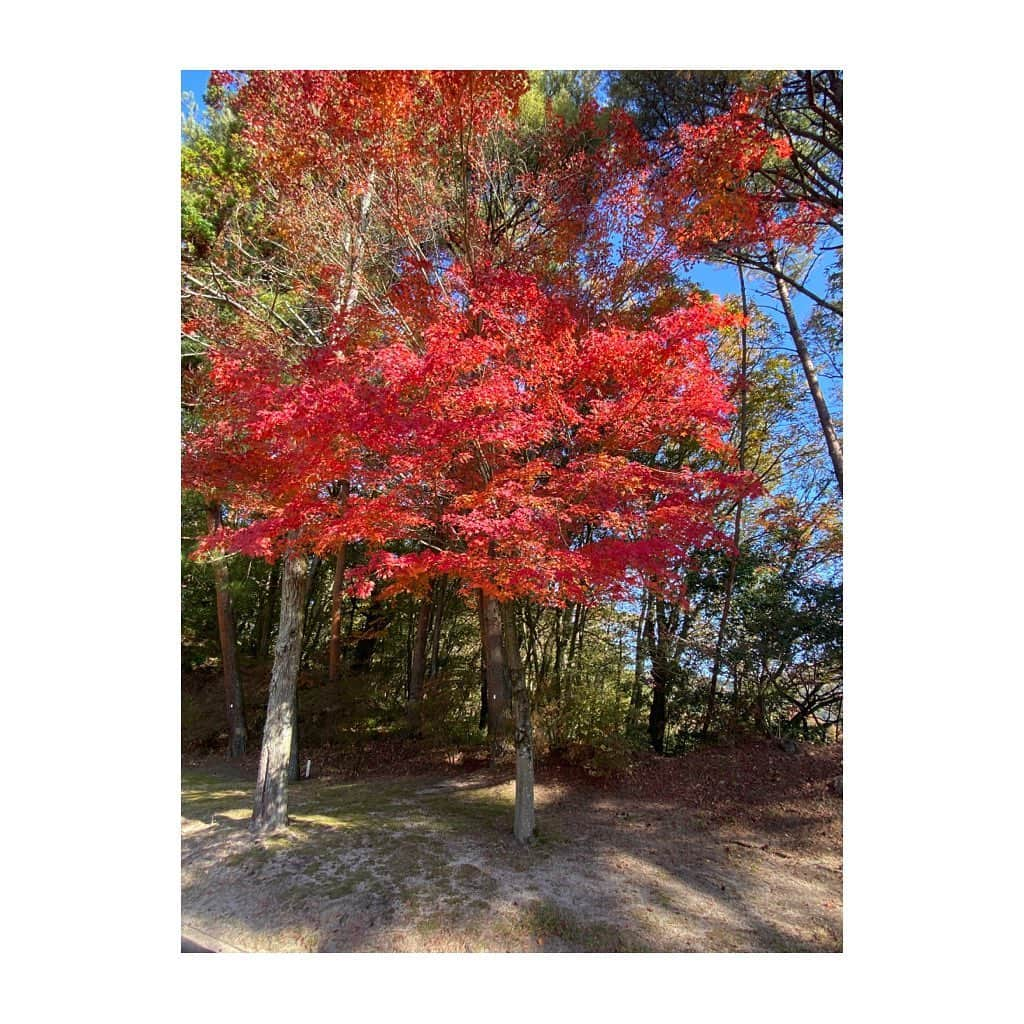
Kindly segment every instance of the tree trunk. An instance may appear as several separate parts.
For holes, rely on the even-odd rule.
[[[641,709],[643,704],[644,654],[644,626],[649,595],[646,588],[642,591],[635,640],[635,651],[634,682],[630,702],[630,712],[631,720],[635,725],[639,723]]]
[[[421,726],[421,707],[426,669],[427,652],[432,605],[431,597],[425,597],[420,600],[417,612],[415,631],[410,667],[407,719],[410,732],[413,736],[419,735]]]
[[[272,567],[268,578],[266,594],[260,612],[259,628],[256,652],[256,656],[261,659],[266,659],[269,653],[274,609],[277,599],[280,578],[279,563],[275,562]]]
[[[480,685],[480,694],[481,700],[478,727],[481,730],[486,730],[488,722],[488,713],[486,661],[486,657],[483,644],[481,644]]]
[[[554,642],[555,648],[553,670],[554,695],[556,704],[560,706],[561,698],[561,683],[563,667],[564,637],[562,627],[566,609],[560,607],[556,610],[554,626],[555,637]]]
[[[508,738],[511,722],[510,713],[511,691],[508,667],[503,643],[501,609],[497,599],[484,596],[481,591],[479,600],[487,695],[487,722],[491,761],[499,761],[508,750]]]
[[[245,754],[247,734],[243,696],[237,664],[237,646],[235,620],[230,598],[228,568],[224,561],[217,558],[213,563],[213,570],[219,638],[221,652],[228,731],[228,758],[235,758]],[[208,529],[212,533],[221,525],[220,505],[212,502],[207,509]]]
[[[292,697],[292,709],[291,718],[292,722],[291,739],[289,750],[288,779],[292,782],[298,782],[300,778],[299,765],[299,715],[297,685]]]
[[[379,601],[379,590],[370,599],[362,632],[355,646],[352,659],[351,670],[353,675],[363,675],[369,672],[380,637],[390,624],[392,617],[392,610],[385,604]]]
[[[340,674],[341,621],[342,615],[344,576],[347,548],[346,544],[342,543],[336,557],[334,578],[332,586],[331,605],[330,636],[328,652],[328,679],[330,684],[337,685]],[[346,479],[340,483],[339,494],[343,509],[347,501],[350,489],[350,482]]]
[[[323,559],[318,556],[313,556],[308,570],[304,616],[303,647],[300,659],[300,666],[309,664],[309,660],[314,648],[314,644],[318,628],[318,623],[321,618],[321,606],[317,599],[321,574],[324,564]]]
[[[648,732],[652,747],[658,755],[663,753],[667,710],[667,672],[663,646],[665,638],[657,628],[656,617],[660,600],[651,595],[647,607],[647,613],[644,628],[651,660],[652,701],[648,724]]]
[[[286,557],[282,566],[281,612],[271,680],[251,827],[255,833],[268,833],[284,827],[287,822],[287,784],[294,726],[295,696],[301,651],[302,631],[308,569],[306,559],[302,554]]]
[[[702,740],[707,738],[713,718],[719,673],[721,669],[724,642],[731,606],[731,602],[736,580],[742,524],[742,512],[743,500],[738,499],[734,517],[733,542],[736,549],[730,558],[721,618],[717,635],[708,695],[708,702],[701,730]],[[747,370],[747,333],[744,325],[740,329],[741,351],[740,375],[743,385],[740,392],[738,462],[739,473],[745,472],[746,422],[747,394],[746,382]],[[741,296],[742,310],[745,322],[748,312],[742,263],[737,262]]]
[[[782,269],[777,255],[772,251],[770,258],[777,291],[781,302],[790,332],[804,371],[807,382],[818,416],[832,463],[840,494],[843,494],[843,456],[841,443],[836,432],[819,383],[816,370],[794,312],[789,296],[788,288],[782,276]]]
[[[436,677],[439,671],[440,661],[440,645],[443,620],[451,597],[446,577],[443,576],[432,584],[432,613],[430,651],[430,659],[427,674],[430,678]]]
[[[649,719],[648,731],[652,747],[656,753],[660,754],[664,753],[664,737],[666,725],[667,693],[667,679],[663,663],[660,658],[655,658],[652,663],[652,704]]]
[[[518,843],[525,845],[532,839],[535,828],[533,742],[529,693],[520,656],[519,633],[515,607],[512,602],[504,602],[499,605],[509,675],[511,682],[511,694],[515,720],[514,734],[516,758],[516,777],[514,823],[513,832]]]

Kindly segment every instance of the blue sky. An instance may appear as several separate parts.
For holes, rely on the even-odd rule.
[[[738,294],[739,289],[735,267],[701,263],[691,269],[688,276],[713,294],[721,296]],[[181,75],[181,109],[183,114],[187,111],[185,94],[190,93],[197,104],[201,115],[205,108],[203,100],[210,74],[210,70],[182,70]],[[807,283],[811,289],[824,295],[826,286],[823,267],[819,265],[812,273]],[[791,298],[798,317],[802,319],[811,311],[811,301],[792,290]],[[753,295],[757,289],[748,282],[748,289]],[[765,301],[761,298],[762,307]]]
[[[204,106],[202,101],[210,74],[210,70],[183,70],[181,74],[181,93],[191,93],[202,111]],[[182,100],[182,114],[186,111],[184,94]]]

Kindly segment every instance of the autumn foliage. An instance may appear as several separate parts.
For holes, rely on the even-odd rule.
[[[737,473],[668,465],[666,448],[680,444],[729,460],[723,437],[732,409],[708,356],[707,339],[738,320],[724,305],[664,286],[675,262],[729,237],[796,231],[803,220],[778,220],[767,198],[743,190],[744,175],[781,151],[739,106],[727,117],[681,134],[683,157],[669,175],[655,175],[628,117],[586,105],[572,125],[554,116],[527,137],[514,116],[527,79],[522,74],[470,72],[257,72],[241,79],[219,74],[217,84],[241,82],[234,100],[257,165],[279,194],[276,228],[315,270],[304,287],[331,315],[319,346],[300,346],[277,326],[212,316],[187,327],[214,340],[203,398],[205,424],[186,438],[185,483],[228,502],[239,526],[206,542],[270,559],[289,549],[326,553],[344,542],[363,542],[373,554],[349,583],[361,593],[375,577],[396,588],[422,589],[433,576],[445,575],[500,598],[523,597],[554,604],[623,595],[631,582],[675,592],[694,552],[724,542],[716,525],[726,504],[754,487]],[[337,231],[362,232],[362,267],[315,261],[324,252],[322,211],[334,210]],[[347,502],[337,501],[335,483],[352,481]]]
[[[776,268],[779,249],[812,245],[830,214],[782,190],[793,142],[775,136],[764,115],[767,93],[735,91],[714,115],[646,140],[628,114],[579,93],[572,102],[545,100],[537,73],[469,71],[217,71],[210,78],[217,130],[182,166],[193,230],[183,251],[184,485],[208,516],[192,557],[216,559],[218,608],[230,615],[229,567],[265,560],[250,649],[268,656],[274,608],[278,619],[252,823],[261,832],[287,822],[287,777],[295,777],[298,672],[327,647],[328,685],[349,714],[363,695],[400,686],[404,735],[421,739],[446,701],[457,711],[478,702],[493,764],[516,752],[515,837],[525,843],[533,836],[533,729],[543,730],[546,749],[636,741],[641,710],[650,702],[649,742],[664,753],[668,715],[687,716],[687,736],[705,737],[732,712],[722,704],[727,670],[738,702],[741,659],[750,680],[747,717],[766,729],[765,670],[768,660],[794,659],[805,604],[836,605],[829,586],[786,575],[821,540],[820,558],[835,557],[836,522],[809,524],[803,507],[761,500],[779,462],[752,457],[780,422],[762,414],[766,402],[790,403],[788,367],[762,363],[765,318],[747,301],[742,268],[752,252]],[[686,280],[693,263],[710,258],[737,266],[741,298],[722,302]],[[584,679],[582,650],[599,628],[616,656],[614,673]],[[744,517],[786,554],[786,569],[766,574],[742,528]],[[727,666],[730,615],[771,640]],[[800,710],[805,719],[831,695],[831,661]],[[827,662],[834,639],[830,624],[814,641]],[[682,668],[684,644],[710,674]],[[625,677],[624,645],[635,650],[632,679]],[[709,609],[721,606],[710,636]]]

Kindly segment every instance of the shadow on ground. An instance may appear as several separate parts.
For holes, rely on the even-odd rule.
[[[561,781],[537,782],[539,839],[526,850],[511,839],[513,789],[510,780],[484,772],[347,782],[312,780],[293,787],[289,828],[278,836],[258,841],[248,834],[252,781],[231,770],[215,774],[186,771],[183,780],[183,920],[243,950],[320,951],[546,951],[667,952],[696,951],[836,951],[841,949],[841,863],[833,826],[815,840],[814,829],[829,823],[799,813],[763,832],[720,820],[671,800],[640,797]]]

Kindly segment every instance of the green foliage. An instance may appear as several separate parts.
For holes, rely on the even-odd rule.
[[[595,71],[547,71],[529,72],[529,88],[520,101],[519,118],[521,124],[528,128],[535,129],[542,127],[548,119],[548,112],[572,124],[576,124],[580,108],[586,103],[595,99],[602,73]]]
[[[183,671],[191,671],[210,660],[219,656],[215,594],[212,572],[207,564],[194,561],[190,557],[199,539],[206,531],[206,510],[202,500],[196,494],[186,493],[182,495],[181,518],[182,537],[181,548],[181,658]]]
[[[228,106],[212,109],[204,123],[197,119],[193,105],[192,112],[183,119],[182,132],[183,139],[181,155],[182,256],[188,262],[206,255],[234,213],[253,198],[254,193],[249,160],[238,136],[240,125]]]

